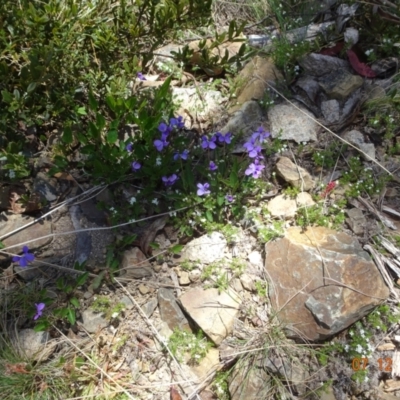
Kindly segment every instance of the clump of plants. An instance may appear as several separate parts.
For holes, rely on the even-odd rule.
[[[198,364],[207,354],[208,350],[212,347],[212,343],[207,340],[204,335],[202,331],[200,331],[196,334],[190,333],[184,330],[176,328],[173,333],[168,340],[168,347],[172,353],[182,363],[185,359],[188,364]]]

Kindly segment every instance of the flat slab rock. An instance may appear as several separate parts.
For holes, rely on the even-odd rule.
[[[233,290],[223,291],[219,292],[218,289],[205,289],[198,287],[189,290],[179,298],[182,306],[186,312],[196,323],[207,336],[218,346],[231,332],[233,328],[234,321],[239,312],[239,307],[241,303],[238,296]]]
[[[297,103],[295,108],[292,104],[280,104],[268,110],[268,117],[270,124],[271,136],[274,138],[278,137],[283,140],[293,140],[298,143],[313,141],[317,141],[317,133],[319,126],[314,120],[315,117],[304,107]]]
[[[305,338],[312,341],[324,340],[343,330],[364,316],[374,307],[389,296],[389,292],[377,268],[368,255],[361,247],[357,240],[349,235],[322,227],[309,228],[303,233],[300,228],[292,227],[287,230],[284,238],[265,244],[266,258],[265,267],[271,279],[269,295],[273,306],[279,313],[279,318],[287,327],[289,336]]]

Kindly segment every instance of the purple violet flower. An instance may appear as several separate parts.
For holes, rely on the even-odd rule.
[[[163,122],[159,124],[158,129],[162,134],[164,134],[168,135],[170,133],[171,129],[168,125]]]
[[[29,248],[26,246],[23,247],[23,253],[25,253],[21,256],[14,256],[12,259],[13,262],[19,262],[19,264],[21,267],[25,267],[29,264],[28,263],[33,261],[35,257],[33,254],[29,253]]]
[[[178,180],[178,176],[176,174],[172,174],[170,177],[164,176],[163,175],[162,180],[166,186],[171,186]]]
[[[36,320],[40,317],[42,316],[43,310],[45,308],[45,304],[44,303],[40,303],[36,304],[35,302],[36,312],[36,313],[33,319]]]
[[[216,148],[216,143],[217,137],[218,136],[214,135],[209,139],[205,136],[202,137],[202,141],[201,145],[203,149],[207,149],[208,148],[212,150]]]
[[[141,168],[141,164],[139,162],[135,161],[130,165],[132,166],[132,170],[135,171],[139,170]]]
[[[125,147],[125,148],[128,152],[132,152],[133,148],[133,144],[132,143],[128,143]]]
[[[263,143],[266,139],[266,138],[270,136],[270,133],[264,130],[264,129],[261,125],[257,130],[257,131],[253,133],[251,137],[253,142],[254,141],[259,140],[259,143]]]
[[[246,174],[247,176],[252,175],[253,178],[259,178],[261,174],[262,170],[266,167],[262,164],[259,164],[259,160],[256,159],[254,162],[249,165],[245,172],[245,176]]]
[[[243,146],[248,152],[249,157],[252,158],[256,158],[262,150],[260,146],[256,145],[255,144],[253,140],[246,142]]]
[[[230,144],[231,142],[231,140],[232,134],[228,132],[225,135],[219,132],[216,133],[216,134],[219,143],[223,143]]]
[[[228,202],[232,202],[234,200],[234,196],[230,195],[226,195],[225,198]]]
[[[183,117],[182,116],[178,116],[178,118],[171,118],[170,121],[170,127],[172,128],[177,127],[179,129],[185,128],[184,127]]]
[[[197,191],[197,195],[200,196],[207,195],[211,193],[209,189],[208,191],[210,185],[208,184],[210,183],[203,183],[205,184],[198,183],[197,186],[198,190]]]
[[[182,153],[176,152],[174,154],[173,158],[174,160],[178,160],[180,158],[184,160],[187,160],[189,151],[188,150],[184,150]]]
[[[212,161],[210,161],[209,166],[209,170],[212,171],[216,171],[218,168],[216,164]]]
[[[147,80],[145,76],[140,72],[137,73],[137,78],[142,81],[143,81]]]
[[[159,152],[163,150],[163,148],[167,146],[170,143],[166,141],[166,140],[168,136],[168,133],[162,133],[161,139],[160,140],[156,140],[152,143],[154,143],[154,145]]]

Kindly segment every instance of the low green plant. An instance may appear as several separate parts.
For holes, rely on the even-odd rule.
[[[171,351],[174,356],[182,363],[185,359],[185,353],[189,358],[187,362],[189,364],[198,364],[207,354],[208,350],[212,347],[212,343],[207,340],[204,335],[202,331],[198,331],[197,334],[190,333],[186,331],[176,328],[173,333],[168,340],[168,347]]]
[[[321,226],[328,227],[336,229],[342,225],[345,221],[346,217],[344,211],[345,200],[340,200],[332,203],[319,200],[319,202],[312,206],[308,207],[303,207],[298,209],[295,219],[297,225],[304,228],[308,226]]]
[[[212,388],[215,394],[219,400],[228,400],[230,399],[229,392],[229,386],[228,382],[229,382],[230,371],[218,371],[215,376],[212,384]]]
[[[300,188],[296,187],[288,186],[288,187],[282,190],[282,194],[292,199],[295,199],[300,192],[301,194],[301,192]]]
[[[348,158],[348,169],[344,173],[339,182],[347,187],[346,196],[351,197],[357,197],[365,193],[371,196],[379,194],[387,182],[391,179],[389,175],[382,174],[379,176],[374,176],[373,171],[371,167],[367,167],[361,162],[360,157],[357,156]]]
[[[91,309],[96,312],[108,314],[111,309],[111,301],[109,297],[105,296],[97,296],[91,305]]]
[[[258,280],[256,282],[255,280],[255,285],[256,291],[259,297],[262,298],[266,299],[268,295],[268,285],[266,281],[262,281]]]
[[[334,141],[333,141],[323,149],[318,150],[313,152],[312,157],[313,160],[316,165],[328,169],[333,168],[336,164],[338,160],[338,153],[342,152],[346,149],[344,145]]]

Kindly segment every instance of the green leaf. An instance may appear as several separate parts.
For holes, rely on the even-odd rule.
[[[106,95],[106,102],[108,106],[109,106],[112,111],[116,112],[116,103],[115,99],[112,95],[108,95],[107,97]]]
[[[37,82],[33,82],[29,84],[27,90],[28,94],[29,93],[35,90],[37,86]]]
[[[96,115],[96,125],[98,129],[98,132],[101,133],[101,132],[104,128],[106,124],[106,122],[105,118],[102,114],[98,113]]]
[[[20,92],[16,89],[14,89],[13,94],[15,99],[18,101],[20,100]]]
[[[87,115],[87,113],[85,107],[80,107],[77,109],[77,113],[80,115]]]
[[[110,130],[107,134],[107,141],[110,145],[111,144],[115,143],[118,139],[118,132],[115,130]]]
[[[81,286],[85,283],[86,283],[87,280],[89,276],[89,272],[87,272],[83,274],[78,277],[76,281],[76,286]]]
[[[98,108],[98,103],[93,95],[93,94],[90,90],[89,95],[89,108],[94,112],[96,112]]]
[[[223,203],[224,205],[225,199],[225,197],[223,196],[218,196],[217,199],[217,203],[220,207]]]
[[[78,369],[79,368],[84,365],[85,365],[85,361],[83,357],[77,356],[75,359],[75,365]]]
[[[101,284],[105,274],[105,271],[101,271],[97,277],[93,279],[91,286],[95,289],[99,288]]]
[[[173,246],[168,250],[173,254],[179,254],[183,248],[184,246],[179,244],[177,244]]]
[[[65,126],[64,129],[63,133],[62,140],[65,144],[71,144],[73,141],[73,137],[72,130],[70,126]]]
[[[4,103],[5,102],[9,104],[13,101],[13,97],[11,93],[6,90],[2,90],[1,92]]]
[[[47,320],[43,319],[44,320],[39,320],[34,327],[34,331],[37,332],[45,331],[51,326],[50,324]]]
[[[236,25],[235,21],[232,20],[229,25],[228,34],[228,40],[232,40],[233,36],[236,26]]]
[[[70,303],[77,308],[81,307],[80,306],[79,300],[75,297],[74,297],[70,299]]]
[[[68,308],[67,318],[71,325],[74,325],[76,321],[76,315],[75,310],[74,310],[70,308]]]
[[[6,246],[3,244],[4,243],[0,241],[0,249],[2,249]]]
[[[213,222],[213,216],[211,212],[212,211],[207,210],[206,213],[206,217],[209,222]]]

